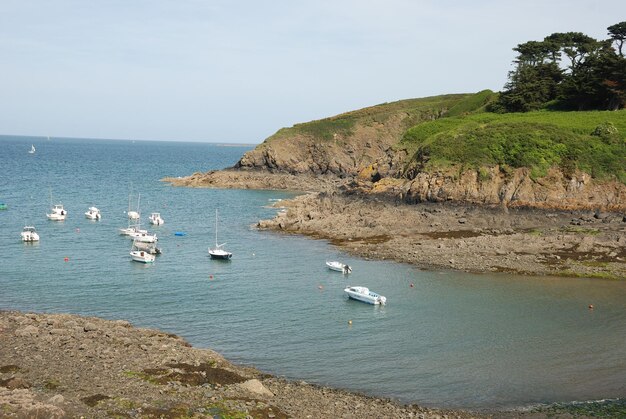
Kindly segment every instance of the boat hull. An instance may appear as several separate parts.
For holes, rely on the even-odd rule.
[[[365,303],[373,305],[384,305],[386,302],[386,298],[364,287],[348,287],[344,289],[344,292],[348,298]]]
[[[208,253],[210,254],[211,259],[224,260],[228,260],[232,258],[232,253],[219,249],[209,249]]]
[[[352,268],[348,265],[338,262],[335,261],[331,262],[326,262],[327,267],[332,270],[346,274],[347,274],[352,272]]]
[[[155,261],[155,256],[147,252],[143,251],[132,251],[131,250],[130,255],[133,261],[134,261],[142,263],[151,263]]]

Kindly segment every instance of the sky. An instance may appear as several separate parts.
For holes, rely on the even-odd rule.
[[[0,0],[0,134],[37,136],[145,140],[193,141],[258,144],[281,128],[385,102],[450,93],[476,92],[485,89],[502,90],[515,55],[514,46],[530,40],[540,40],[554,32],[578,31],[599,39],[607,39],[607,26],[626,20],[623,0],[584,1],[578,0],[473,0],[305,0]]]

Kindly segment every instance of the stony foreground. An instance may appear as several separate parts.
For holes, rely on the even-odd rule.
[[[402,405],[386,399],[380,399],[273,377],[252,369],[231,364],[213,350],[193,348],[180,337],[155,330],[136,328],[125,320],[111,321],[65,314],[41,314],[0,311],[0,417],[39,418],[83,417],[88,418],[123,417],[144,418],[465,418],[487,416],[460,411],[449,412]]]

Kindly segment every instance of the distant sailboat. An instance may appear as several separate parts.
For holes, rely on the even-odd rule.
[[[30,154],[34,154],[36,150],[34,145],[31,145],[31,149],[27,152]]]
[[[209,248],[208,251],[209,254],[212,259],[220,259],[227,260],[232,257],[232,253],[227,251],[221,248],[227,243],[218,244],[217,235],[217,219],[218,213],[216,208],[215,231],[215,248]]]

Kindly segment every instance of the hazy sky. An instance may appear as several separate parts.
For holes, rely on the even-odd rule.
[[[511,48],[527,40],[538,40],[554,32],[579,31],[600,39],[607,38],[606,27],[626,19],[624,0],[518,0],[431,1],[421,0],[283,0],[275,1],[149,0],[0,0],[0,134],[126,139],[260,143],[280,128],[384,102],[448,93],[473,92],[484,89],[501,90],[515,54]]]

